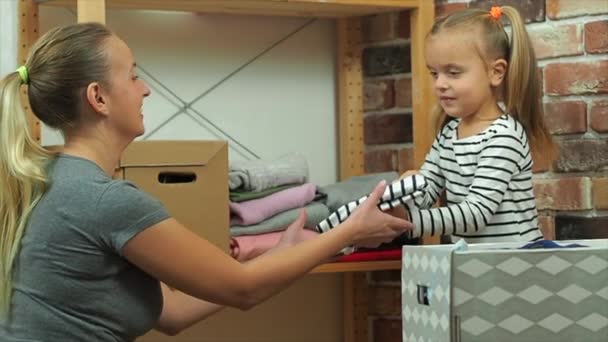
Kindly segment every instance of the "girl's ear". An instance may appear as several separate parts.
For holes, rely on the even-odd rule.
[[[506,60],[502,59],[497,59],[490,64],[489,77],[490,75],[490,82],[493,87],[497,87],[501,85],[503,81],[506,76],[508,64]]]

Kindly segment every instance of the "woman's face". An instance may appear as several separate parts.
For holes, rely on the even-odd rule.
[[[108,116],[111,127],[121,136],[131,140],[144,133],[143,112],[143,99],[150,94],[150,90],[144,81],[138,78],[136,71],[136,64],[131,51],[126,44],[126,43],[117,37],[113,36],[107,40],[107,48],[110,67],[109,84],[109,88],[106,92],[109,112]]]

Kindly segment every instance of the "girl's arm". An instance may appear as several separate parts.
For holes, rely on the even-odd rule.
[[[344,247],[373,239],[389,241],[412,227],[410,223],[381,212],[376,205],[384,190],[385,186],[383,181],[362,205],[343,223],[330,231],[310,240],[305,241],[295,246],[263,255],[246,264],[241,264],[207,241],[193,233],[174,219],[167,219],[142,231],[129,240],[123,248],[123,255],[131,262],[149,274],[170,286],[194,297],[210,302],[244,309],[248,309],[276,294],[320,264],[337,254]]]
[[[425,209],[432,207],[437,201],[444,190],[445,184],[445,178],[439,166],[439,151],[441,147],[442,136],[443,132],[437,136],[437,137],[433,143],[430,150],[425,159],[425,161],[418,172],[416,172],[424,176],[428,186],[424,192],[424,196],[419,197],[416,201],[416,205],[418,208]],[[411,175],[415,172],[409,171],[400,176],[403,178]]]
[[[504,195],[513,176],[522,169],[521,165],[524,160],[530,158],[528,149],[521,142],[517,136],[508,134],[495,134],[488,142],[481,152],[479,158],[479,163],[467,196],[463,202],[442,207],[411,212],[411,220],[414,225],[414,236],[442,234],[447,235],[477,231],[485,227],[495,213],[502,200]]]

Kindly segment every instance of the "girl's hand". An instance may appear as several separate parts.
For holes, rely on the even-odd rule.
[[[382,181],[376,187],[366,200],[362,203],[344,223],[348,222],[351,228],[355,230],[354,241],[354,246],[367,247],[375,247],[385,242],[389,242],[406,231],[413,228],[411,222],[393,216],[378,209],[377,205],[386,187],[386,182]]]

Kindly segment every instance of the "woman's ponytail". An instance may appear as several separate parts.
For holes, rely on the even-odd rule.
[[[23,107],[22,97],[20,93],[24,78],[17,72],[13,72],[0,81],[0,313],[7,313],[10,305],[12,289],[12,271],[29,214],[44,192],[47,181],[45,173],[45,168],[49,155],[31,135],[26,114]]]

